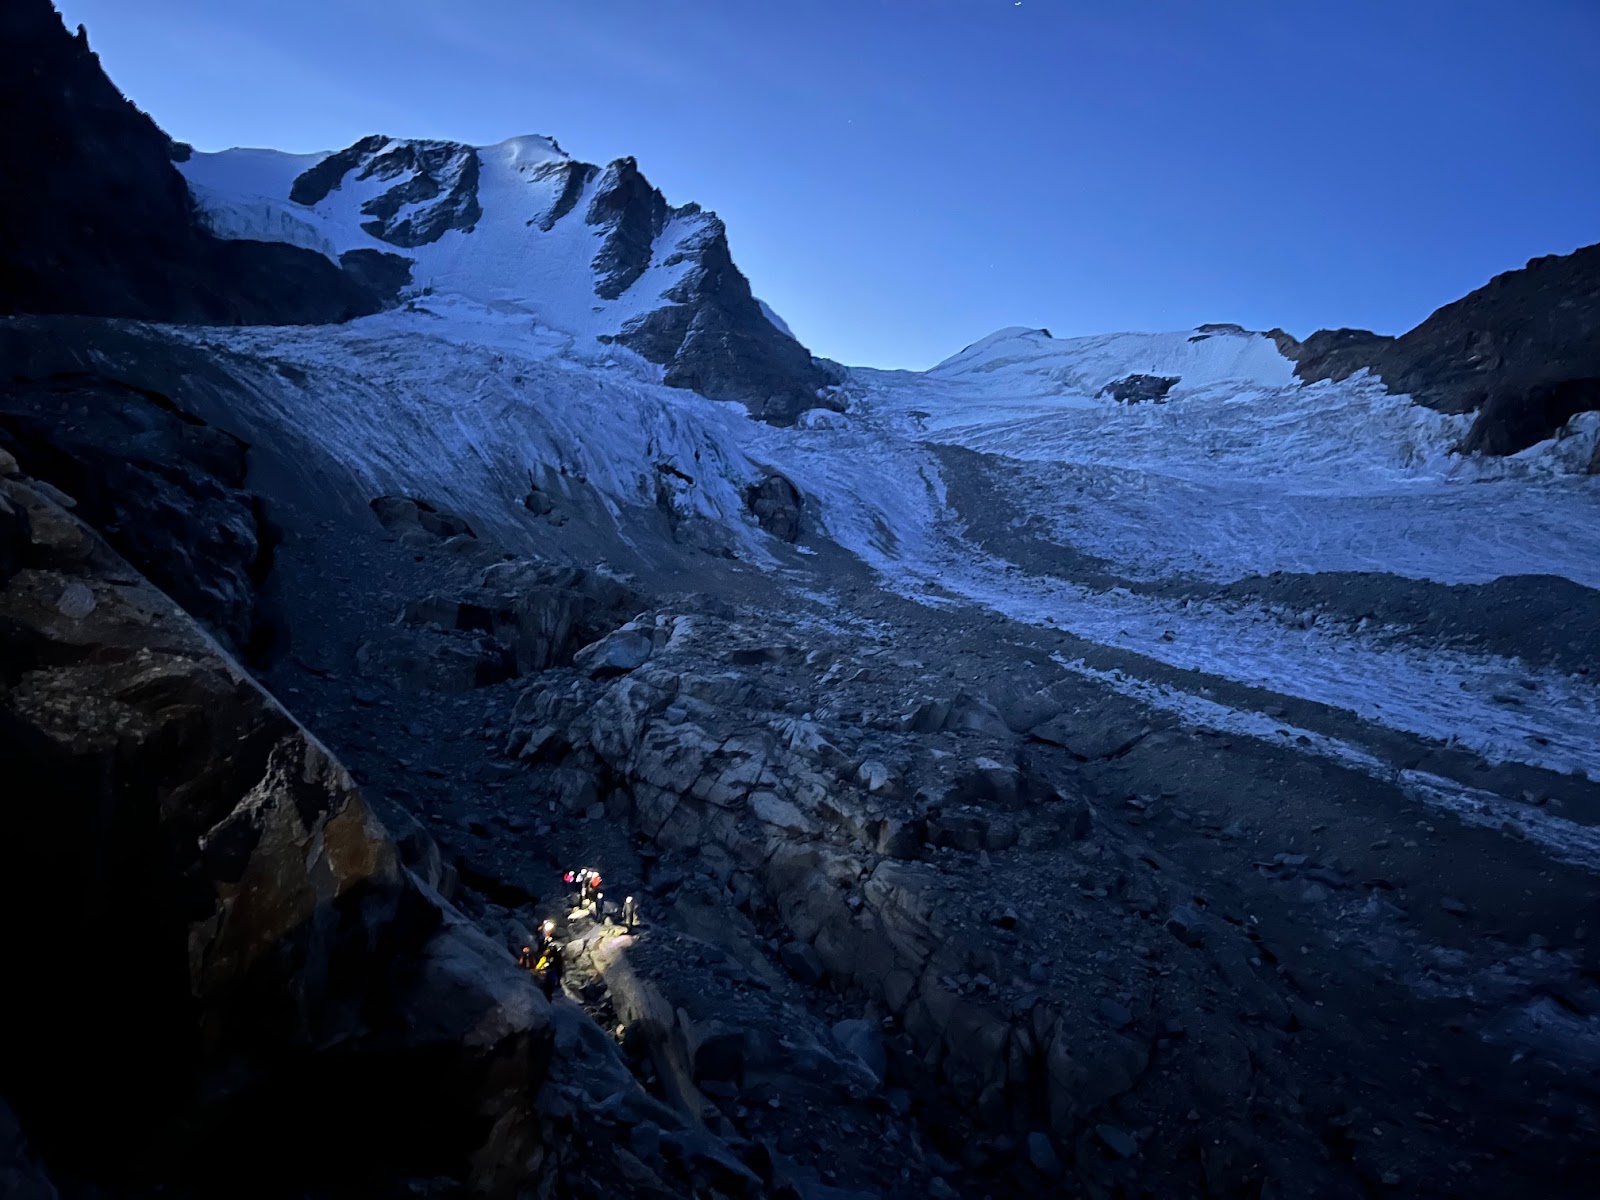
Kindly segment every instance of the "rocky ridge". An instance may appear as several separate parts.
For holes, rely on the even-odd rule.
[[[284,324],[340,321],[377,311],[394,302],[396,292],[368,252],[344,264],[293,246],[213,237],[198,219],[185,182],[171,162],[172,144],[151,119],[126,100],[105,75],[82,30],[69,35],[49,0],[16,0],[0,16],[0,101],[8,112],[29,113],[29,120],[9,122],[0,134],[0,154],[9,178],[28,181],[28,186],[8,187],[0,199],[0,313],[75,313],[165,321]]]
[[[1600,250],[1600,243],[1565,254],[1534,258],[1522,268],[1499,274],[1478,290],[1435,311],[1426,321],[1397,338],[1356,330],[1318,331],[1301,344],[1280,331],[1273,331],[1286,355],[1296,360],[1296,374],[1307,381],[1343,379],[1366,368],[1382,378],[1389,389],[1446,412],[1475,412],[1478,416],[1460,448],[1467,453],[1512,454],[1552,435],[1576,414],[1600,407]]]

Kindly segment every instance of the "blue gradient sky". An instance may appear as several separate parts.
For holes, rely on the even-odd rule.
[[[1048,326],[1057,336],[1228,320],[1298,333],[1345,324],[1398,333],[1503,269],[1600,239],[1600,7],[1596,0],[1210,0],[528,0],[288,0],[220,5],[210,0],[58,0],[69,23],[85,22],[112,78],[172,134],[206,149],[259,144],[300,151],[339,148],[371,132],[488,143],[521,133],[551,133],[575,156],[600,162],[631,153],[673,203],[697,200],[726,218],[735,256],[755,286],[814,351],[854,364],[924,367],[1003,325]]]

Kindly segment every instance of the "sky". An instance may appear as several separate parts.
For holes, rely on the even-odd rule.
[[[1600,2],[1593,0],[1206,0],[304,0],[220,5],[210,0],[57,0],[69,24],[83,23],[111,78],[173,136],[208,151],[242,144],[303,152],[338,149],[370,133],[489,144],[526,132],[552,135],[574,157],[599,163],[630,154],[673,204],[696,201],[725,218],[735,258],[754,286],[814,352],[854,365],[924,368],[1003,326],[1047,327],[1057,336],[1231,322],[1304,334],[1348,325],[1398,334],[1501,271],[1600,240]]]

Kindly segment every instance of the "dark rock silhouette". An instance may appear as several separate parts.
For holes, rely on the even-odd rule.
[[[1600,243],[1570,253],[1533,258],[1525,267],[1497,275],[1484,286],[1433,313],[1426,321],[1396,339],[1358,330],[1319,331],[1300,343],[1276,330],[1281,349],[1297,363],[1296,374],[1304,380],[1343,379],[1366,367],[1381,377],[1391,391],[1410,394],[1421,403],[1448,413],[1476,412],[1478,417],[1462,444],[1463,451],[1502,455],[1517,452],[1552,435],[1577,413],[1600,408]]]
[[[124,97],[106,76],[82,33],[70,35],[48,0],[12,0],[0,9],[0,109],[19,116],[0,125],[0,157],[8,178],[28,182],[0,191],[0,313],[70,313],[192,323],[327,323],[375,312],[393,302],[395,289],[370,268],[346,272],[315,252],[281,244],[217,239],[206,231],[196,216],[186,183],[172,164],[173,144],[154,122]]]

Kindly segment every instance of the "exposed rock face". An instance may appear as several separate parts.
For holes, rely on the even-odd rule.
[[[393,301],[412,281],[412,261],[399,255],[364,248],[347,251],[340,255],[339,261],[348,277],[377,295]]]
[[[548,233],[564,220],[580,220],[600,235],[591,264],[596,298],[610,302],[641,286],[651,268],[686,268],[669,291],[644,297],[650,310],[600,340],[620,342],[666,369],[664,382],[718,399],[744,402],[759,418],[787,424],[806,410],[838,403],[818,394],[838,380],[837,368],[819,362],[787,331],[770,320],[731,258],[722,221],[692,204],[674,208],[646,179],[633,158],[618,159],[604,168],[567,159],[553,142],[538,138],[546,158],[523,168],[527,178],[555,185],[555,197],[547,210],[528,215],[525,223]],[[437,242],[447,230],[474,232],[484,215],[477,191],[484,161],[476,148],[449,142],[398,140],[372,135],[322,160],[295,179],[288,198],[292,205],[317,206],[347,180],[376,181],[384,187],[362,205],[365,233],[412,251]],[[350,253],[341,258],[349,273],[375,285],[409,281],[409,259],[378,255],[378,261],[354,261]],[[523,253],[509,242],[503,252]]]
[[[257,590],[270,568],[275,533],[256,496],[244,489],[248,451],[245,443],[178,408],[168,397],[105,377],[79,374],[0,385],[0,440],[27,472],[77,499],[76,514],[102,533],[123,556],[237,652],[263,652],[270,647],[271,629],[257,618]]]
[[[564,159],[542,166],[537,174],[540,179],[556,173],[561,178],[561,186],[551,210],[540,219],[540,228],[547,233],[562,219],[573,211],[588,185],[599,171],[597,166],[568,159]]]
[[[401,180],[363,203],[362,212],[372,218],[361,225],[368,234],[400,247],[412,248],[434,242],[450,230],[471,231],[483,214],[478,197],[479,161],[475,148],[442,141],[400,141],[374,134],[319,162],[295,180],[289,198],[308,207],[318,203],[353,173],[356,180]]]
[[[349,172],[363,167],[373,155],[378,154],[391,140],[384,134],[366,136],[348,147],[330,155],[301,174],[291,186],[290,197],[295,203],[310,206],[320,203],[338,186]]]
[[[670,210],[662,194],[643,178],[633,158],[623,158],[606,167],[584,219],[588,224],[602,227],[606,231],[593,263],[596,276],[595,293],[605,299],[615,299],[632,286],[651,263],[657,238],[661,235],[669,216],[680,215]]]
[[[1499,386],[1489,393],[1460,447],[1462,452],[1495,455],[1513,454],[1554,434],[1576,414],[1600,409],[1600,376],[1519,385],[1512,383]]]
[[[794,543],[800,537],[803,500],[798,489],[784,476],[775,473],[767,476],[746,490],[746,503],[762,529],[783,542]]]
[[[377,311],[394,298],[369,276],[345,272],[319,254],[285,245],[215,239],[197,222],[187,186],[170,159],[171,145],[159,128],[115,89],[84,39],[69,35],[48,0],[15,0],[0,10],[0,109],[30,117],[6,123],[0,134],[0,156],[9,178],[29,180],[0,194],[0,313],[68,313],[210,323],[313,323],[338,321]]]
[[[368,1181],[409,1174],[453,1175],[491,1191],[526,1177],[537,1134],[528,1109],[548,1052],[548,1008],[522,972],[412,871],[341,765],[163,596],[149,587],[44,487],[14,475],[0,484],[0,738],[7,790],[0,844],[13,851],[0,875],[0,907],[27,920],[8,920],[9,960],[27,974],[0,1036],[0,1085],[44,1157],[71,1160],[75,1176],[118,1188],[156,1179],[212,1191],[248,1160],[253,1181],[269,1189],[331,1169]]]
[[[1407,392],[1446,412],[1477,409],[1485,399],[1503,391],[1600,376],[1600,243],[1567,254],[1534,258],[1523,268],[1498,275],[1481,288],[1433,313],[1426,321],[1397,340],[1385,353],[1378,369],[1392,389]]]
[[[697,614],[656,617],[672,634],[644,664],[608,680],[557,670],[532,681],[517,706],[506,746],[528,763],[532,794],[577,817],[586,801],[570,781],[580,775],[615,789],[604,810],[627,815],[634,838],[653,847],[642,878],[668,920],[652,919],[641,932],[597,928],[574,943],[582,995],[611,1006],[674,1110],[717,1120],[722,1097],[742,1120],[774,1086],[784,1108],[820,1085],[883,1094],[886,1106],[914,1103],[930,1122],[991,1131],[984,1180],[1069,1177],[1072,1194],[1114,1194],[1119,1181],[1160,1194],[1363,1196],[1366,1182],[1405,1167],[1384,1145],[1350,1158],[1326,1153],[1324,1131],[1350,1104],[1327,1090],[1321,1063],[1370,1055],[1371,1025],[1332,1016],[1286,980],[1255,921],[1136,834],[1144,813],[1167,802],[1128,792],[1117,763],[1158,743],[1188,744],[1189,734],[1139,718],[1137,708],[1078,707],[1038,696],[1035,744],[1022,747],[999,711],[1026,725],[1022,704],[934,703],[886,690],[884,673],[816,638],[804,655],[766,626]],[[1375,910],[1344,866],[1288,852],[1254,866],[1330,921],[1371,922]],[[784,1004],[792,986],[822,986],[835,1019],[822,1046]],[[1429,1155],[1459,1156],[1472,1137],[1443,1130]],[[1242,831],[1216,821],[1199,838],[1233,842]],[[1110,793],[1076,792],[1099,763]],[[951,722],[957,710],[993,713],[992,722]],[[1249,1095],[1250,1121],[1232,1118],[1239,1095]],[[785,1030],[778,1050],[763,1035],[779,1023]]]
[[[1364,369],[1371,368],[1379,355],[1394,342],[1395,338],[1363,330],[1344,328],[1336,330],[1321,330],[1312,334],[1302,343],[1277,329],[1271,332],[1283,353],[1296,362],[1296,376],[1308,382],[1327,380],[1342,380]]]
[[[1476,411],[1479,416],[1461,448],[1468,452],[1511,454],[1552,435],[1575,413],[1600,408],[1600,248],[1599,243],[1568,254],[1534,258],[1525,267],[1496,276],[1483,287],[1433,313],[1425,322],[1396,339],[1353,330],[1319,331],[1289,355],[1297,360],[1296,374],[1305,380],[1342,379],[1367,366],[1393,391],[1410,394],[1423,403],[1451,414]]]
[[[624,1021],[641,1027],[678,1107],[698,1112],[702,1088],[726,1078],[746,1090],[781,1061],[787,1088],[803,1090],[812,1070],[872,1092],[890,1075],[924,1099],[948,1091],[988,1123],[1046,1127],[1056,1145],[1072,1145],[1115,1100],[1124,1104],[1150,1066],[1150,1037],[1132,1029],[1156,1020],[1106,999],[1099,1014],[1082,997],[1013,993],[1030,970],[1014,944],[995,943],[981,914],[992,908],[1007,929],[1024,919],[1004,907],[1014,884],[995,875],[987,854],[1019,853],[1032,864],[1013,878],[1038,881],[1059,844],[1082,836],[1080,809],[1055,795],[1041,803],[1020,770],[1003,723],[969,743],[970,734],[937,735],[959,755],[919,756],[916,713],[877,717],[855,732],[754,710],[749,682],[714,668],[716,645],[729,662],[763,662],[768,673],[781,658],[739,644],[743,630],[680,616],[667,648],[620,681],[606,685],[555,674],[540,680],[524,698],[510,742],[559,715],[571,765],[604,772],[625,787],[637,830],[660,848],[727,860],[730,886],[749,896],[749,911],[772,912],[787,940],[781,959],[795,977],[859,991],[896,1031],[888,1042],[862,1020],[836,1023],[832,1049],[807,1050],[791,1023],[783,1055],[763,1048],[759,1032],[773,1024],[762,990],[716,999],[716,985],[703,981],[692,993],[661,991],[646,954],[665,952],[658,942],[632,948],[626,961],[600,950],[598,969]],[[1138,874],[1144,910],[1158,909],[1163,883],[1102,841],[1086,856]],[[1229,1063],[1248,1053],[1236,1036],[1219,1025],[1194,1041]],[[915,764],[908,780],[856,768],[869,749],[882,759]],[[1263,1006],[1274,1003],[1245,971],[1235,982]],[[1013,818],[1004,810],[1024,804],[1033,810]],[[893,854],[879,847],[910,841]]]
[[[1152,402],[1162,402],[1172,387],[1180,382],[1180,378],[1142,374],[1131,374],[1106,385],[1099,394],[1125,403]]]
[[[510,560],[483,570],[477,586],[455,594],[423,596],[407,604],[398,624],[364,642],[355,655],[360,672],[397,683],[407,691],[430,690],[460,693],[574,661],[575,653],[588,649],[597,674],[618,673],[644,661],[652,648],[651,638],[620,627],[639,602],[625,582],[604,572]],[[416,529],[407,538],[430,538]],[[429,508],[423,516],[445,517]]]
[[[689,388],[713,399],[736,400],[745,403],[758,418],[787,425],[808,409],[838,406],[821,393],[833,382],[828,371],[817,363],[800,343],[776,328],[761,311],[747,280],[733,263],[723,223],[712,214],[704,214],[701,230],[684,240],[663,265],[691,262],[694,267],[666,297],[671,303],[632,322],[614,339],[667,369],[663,380],[670,386]],[[634,232],[649,227],[655,219],[657,192],[646,197],[630,188],[634,201],[625,225]],[[616,241],[619,264],[626,261],[624,248],[635,244],[632,236]],[[700,211],[692,206],[675,212],[680,217]]]

